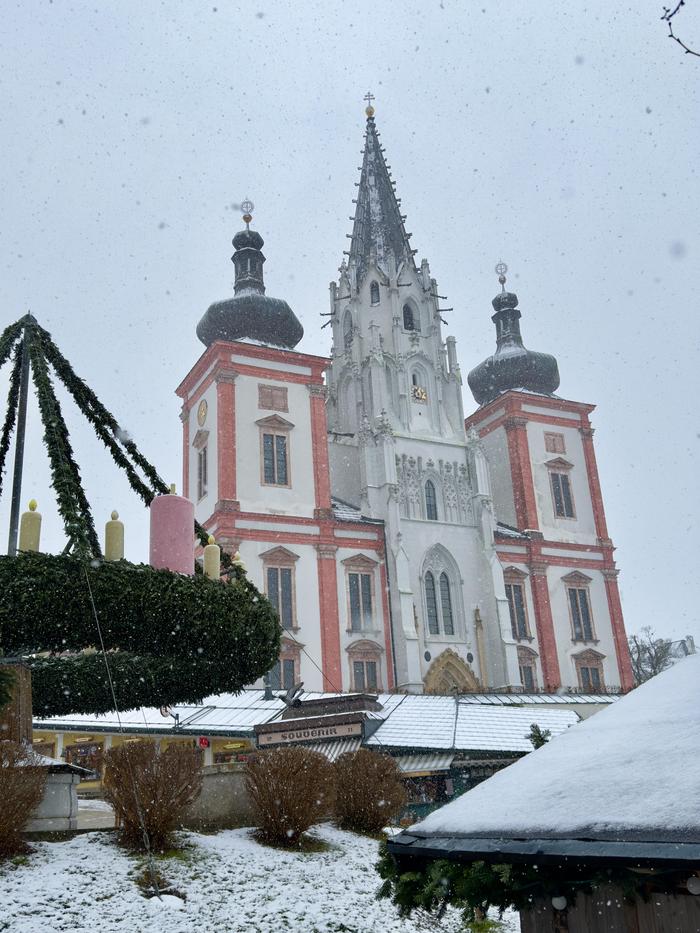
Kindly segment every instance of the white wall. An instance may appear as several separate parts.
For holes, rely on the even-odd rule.
[[[511,466],[509,456],[506,432],[503,427],[499,427],[484,436],[481,441],[484,452],[488,462],[495,513],[498,520],[515,527],[517,523],[514,501]]]
[[[188,488],[183,494],[195,504],[195,517],[201,522],[209,518],[214,511],[218,496],[218,473],[217,388],[216,383],[212,383],[203,394],[190,404],[188,431],[188,455],[189,467]],[[208,474],[207,495],[197,501],[198,483],[198,449],[192,445],[195,437],[199,430],[208,431],[207,446],[207,458]],[[197,410],[202,399],[207,402],[207,416],[204,424],[201,428],[197,419]]]
[[[540,528],[547,539],[579,543],[596,543],[597,539],[581,434],[576,426],[562,427],[528,421],[527,432]],[[560,457],[574,465],[568,472],[573,494],[576,519],[555,518],[549,473],[546,462]],[[564,435],[566,452],[561,455],[545,451],[545,431]]]
[[[276,379],[273,372],[268,379],[239,374],[235,386],[237,482],[237,498],[245,511],[312,517],[315,506],[314,480],[311,458],[312,444],[310,394],[305,384],[289,383]],[[262,484],[262,470],[260,429],[256,422],[276,414],[295,426],[289,432],[288,448],[290,488]],[[288,391],[288,413],[258,408],[258,384],[284,386]]]

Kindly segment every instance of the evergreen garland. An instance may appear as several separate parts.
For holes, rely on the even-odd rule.
[[[211,693],[235,692],[263,675],[277,661],[280,645],[280,627],[276,611],[243,574],[227,583],[212,581],[202,575],[186,576],[131,563],[87,561],[75,555],[57,556],[27,552],[12,558],[0,556],[0,641],[6,653],[25,657],[32,670],[34,712],[43,716],[80,712],[96,714],[114,710],[104,656],[95,650],[100,644],[95,615],[96,611],[120,709],[199,701]]]
[[[564,897],[569,907],[574,904],[579,893],[590,893],[601,886],[615,886],[620,888],[625,898],[632,900],[639,897],[645,900],[654,892],[673,893],[689,873],[670,870],[641,874],[623,866],[605,869],[564,860],[560,863],[542,865],[525,863],[495,864],[478,861],[465,863],[441,859],[410,864],[410,870],[393,858],[384,842],[380,849],[380,860],[376,867],[384,882],[377,893],[377,898],[390,898],[404,918],[419,908],[440,918],[450,904],[459,909],[466,924],[478,922],[490,908],[496,909],[501,915],[506,909],[529,910],[538,901],[551,902],[551,897]]]
[[[39,408],[44,428],[44,439],[50,462],[53,487],[56,493],[58,506],[70,544],[84,556],[101,557],[101,551],[90,508],[83,489],[78,466],[75,462],[67,428],[53,388],[44,356],[34,328],[26,327],[24,336],[28,341],[31,369],[36,391]]]
[[[7,455],[16,420],[19,398],[22,362],[22,346],[19,342],[15,348],[15,357],[9,385],[6,414],[0,438],[0,496],[2,492],[3,477]]]
[[[15,342],[19,339],[26,324],[33,319],[28,316],[8,326],[0,336],[0,367],[8,360]]]

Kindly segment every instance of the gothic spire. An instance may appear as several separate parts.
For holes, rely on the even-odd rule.
[[[406,231],[391,177],[378,136],[374,118],[374,110],[370,102],[366,109],[367,120],[361,172],[349,254],[349,264],[355,266],[357,285],[363,281],[372,260],[387,274],[393,273],[393,263],[398,267],[404,260],[415,266],[413,254]],[[372,97],[368,94],[366,100],[371,101]]]

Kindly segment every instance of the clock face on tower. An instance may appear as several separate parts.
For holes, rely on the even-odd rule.
[[[428,397],[426,388],[421,386],[414,385],[412,388],[412,396],[414,400],[422,402],[426,402]]]
[[[202,399],[199,404],[197,411],[197,421],[199,426],[201,427],[205,424],[207,416],[208,406],[206,400]]]

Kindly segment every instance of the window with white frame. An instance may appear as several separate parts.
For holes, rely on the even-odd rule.
[[[574,519],[576,516],[570,474],[573,465],[561,457],[548,462],[546,465],[549,471],[550,484],[552,497],[554,515],[558,518]]]
[[[504,577],[506,597],[508,602],[512,636],[515,640],[530,639],[531,635],[528,618],[525,588],[526,574],[512,567],[504,570]]]
[[[606,691],[603,666],[604,656],[592,650],[587,650],[573,657],[576,669],[579,688],[584,692],[597,693]]]
[[[347,602],[348,610],[348,632],[359,632],[372,630],[377,627],[375,620],[376,609],[375,604],[375,579],[376,563],[363,555],[357,555],[343,561],[346,574]]]
[[[350,644],[348,651],[348,657],[351,676],[351,689],[356,692],[380,692],[382,688],[381,679],[381,657],[382,649],[377,643],[366,640]]]
[[[291,487],[289,445],[290,431],[295,426],[278,415],[274,415],[257,421],[260,431],[261,481],[263,485]]]
[[[590,597],[590,588],[591,578],[579,572],[575,572],[563,578],[565,584],[570,615],[572,634],[572,640],[576,642],[592,642],[596,640]]]
[[[269,683],[273,689],[282,690],[290,690],[300,679],[300,648],[287,638],[283,638],[280,657],[268,674]]]
[[[298,556],[284,547],[276,547],[262,554],[266,596],[278,614],[282,628],[289,631],[297,629],[295,567]]]
[[[518,658],[520,678],[521,684],[526,692],[535,692],[537,689],[537,682],[536,663],[537,655],[532,649],[522,646],[518,646]]]
[[[432,570],[427,570],[424,576],[424,588],[428,629],[429,633],[436,635],[441,634],[454,635],[454,619],[452,593],[449,577],[445,571],[441,572],[437,580]]]

